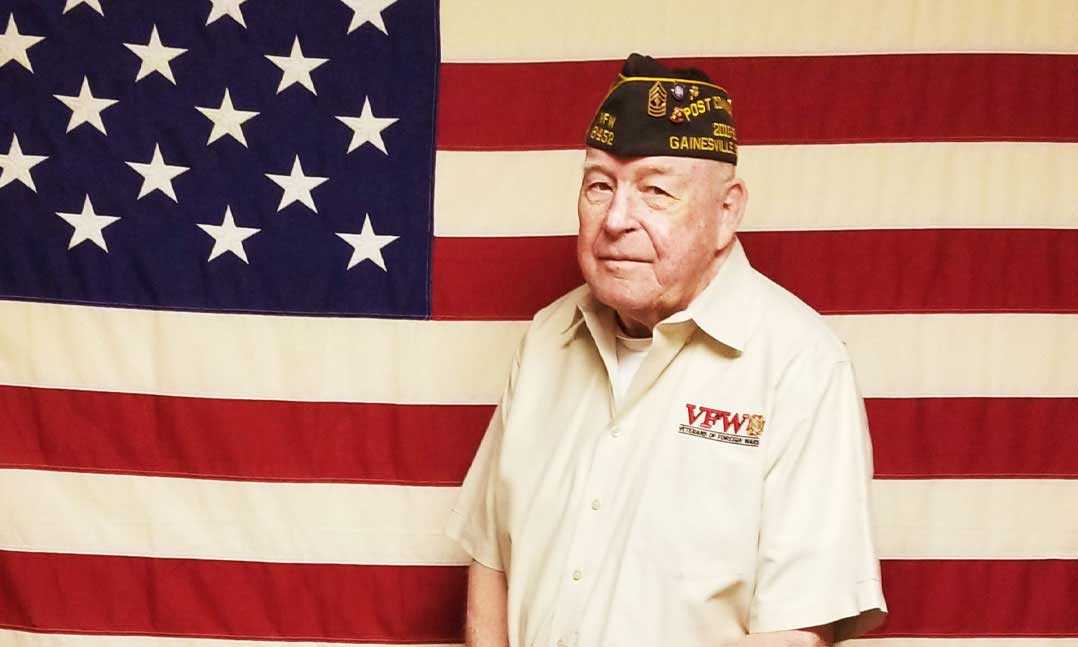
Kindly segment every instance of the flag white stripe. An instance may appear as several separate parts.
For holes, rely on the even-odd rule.
[[[1078,559],[1078,515],[1060,514],[1060,501],[1078,501],[1078,481],[1046,479],[926,479],[922,480],[878,480],[874,482],[872,502],[875,518],[877,546],[882,559]]]
[[[829,324],[846,344],[857,373],[857,380],[864,397],[1075,397],[1078,380],[1078,315],[1022,314],[941,314],[937,315],[839,315],[825,317]]]
[[[751,198],[742,231],[942,228],[1078,228],[1078,182],[1078,143],[1043,143],[987,142],[761,146],[741,146],[738,172],[747,182]],[[434,234],[443,237],[526,236],[574,235],[577,230],[576,207],[583,157],[581,150],[494,152],[441,151],[437,153]],[[476,178],[483,178],[482,190],[476,190]]]
[[[181,478],[9,469],[0,471],[0,491],[22,494],[8,497],[4,522],[0,527],[0,548],[19,551],[293,563],[419,565],[466,565],[467,557],[442,531],[458,492],[456,487],[426,487],[360,484],[247,482]]]
[[[736,0],[716,5],[712,0],[684,0],[668,4],[644,0],[624,0],[615,4],[554,0],[538,3],[493,3],[480,0],[455,0],[441,5],[441,48],[443,62],[538,61],[621,59],[646,44],[646,53],[659,56],[772,55],[949,52],[1074,52],[1078,37],[1078,4],[1065,0],[998,0],[988,3],[977,0],[904,0],[868,3],[861,0],[816,0],[772,2]]]
[[[510,359],[526,324],[521,322],[438,322],[384,319],[269,316],[157,311],[8,301],[0,303],[0,383],[20,385],[183,396],[314,401],[416,403],[489,403],[497,399],[506,378]]]
[[[511,357],[528,322],[465,322],[269,316],[157,311],[12,301],[0,301],[0,384],[201,397],[416,404],[491,404],[500,396]],[[833,328],[848,345],[865,397],[1061,397],[1074,396],[1078,377],[1078,315],[1008,314],[938,314],[934,315],[847,315],[826,317]]]
[[[343,643],[335,642],[230,640],[218,639],[114,635],[46,634],[0,629],[0,644],[16,647],[339,647]],[[875,639],[858,639],[842,643],[850,647],[1078,647],[1078,638],[879,638]],[[459,644],[409,644],[409,647],[464,647]],[[399,645],[363,643],[363,647],[399,647]]]
[[[10,498],[0,530],[0,549],[21,551],[272,562],[411,565],[464,565],[468,557],[441,532],[458,491],[456,487],[419,487],[392,485],[246,482],[30,470],[0,470],[0,491],[23,494]],[[1059,514],[1057,502],[1078,500],[1078,481],[1045,479],[949,480],[875,481],[874,488],[878,550],[883,559],[1078,559],[1078,517]]]

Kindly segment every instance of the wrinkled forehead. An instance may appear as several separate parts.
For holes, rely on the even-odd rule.
[[[587,147],[583,167],[583,173],[598,172],[617,177],[639,177],[649,175],[659,175],[674,178],[696,179],[701,178],[725,178],[732,174],[734,168],[732,164],[707,159],[671,156],[654,156],[630,157],[615,155],[593,147]]]

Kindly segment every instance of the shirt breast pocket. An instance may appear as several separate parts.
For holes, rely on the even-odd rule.
[[[683,582],[701,584],[712,579],[717,587],[728,578],[743,580],[755,571],[755,556],[758,537],[762,485],[759,447],[729,443],[670,431],[658,444],[641,504],[638,530],[642,549],[651,552],[667,575]]]

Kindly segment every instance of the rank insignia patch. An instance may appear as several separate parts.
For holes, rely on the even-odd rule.
[[[667,109],[667,93],[659,81],[656,81],[649,90],[648,95],[648,104],[647,109],[649,116],[656,117],[662,117],[666,115]]]

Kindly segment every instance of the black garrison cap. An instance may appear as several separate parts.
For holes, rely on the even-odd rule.
[[[632,157],[666,155],[708,159],[737,164],[737,149],[731,101],[725,89],[712,83],[706,74],[696,69],[669,69],[650,57],[634,53],[629,56],[616,80],[599,107],[586,136],[585,144],[621,156]]]

